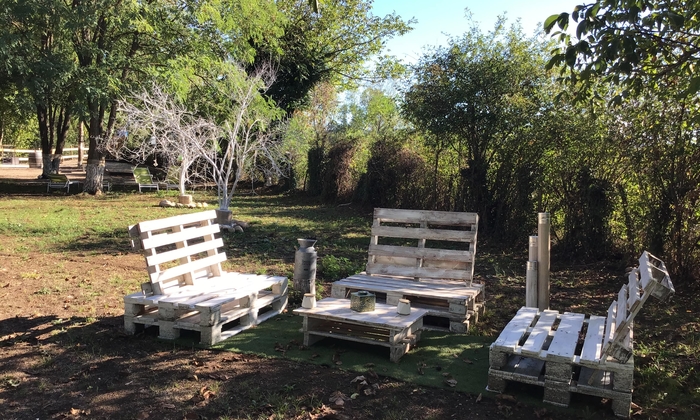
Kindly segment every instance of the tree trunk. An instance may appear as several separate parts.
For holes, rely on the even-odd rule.
[[[102,194],[102,187],[105,164],[105,155],[99,149],[99,141],[103,133],[102,128],[102,121],[104,114],[104,108],[99,106],[96,100],[90,103],[91,114],[88,128],[89,142],[88,159],[86,169],[86,176],[84,184],[84,192],[95,195]]]

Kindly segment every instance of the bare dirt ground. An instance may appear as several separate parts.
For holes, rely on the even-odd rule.
[[[132,252],[123,244],[116,244],[109,254],[90,255],[82,253],[40,254],[18,257],[0,253],[0,412],[0,419],[367,419],[472,419],[476,418],[543,419],[564,419],[576,414],[526,405],[509,395],[470,395],[445,389],[419,387],[390,378],[368,375],[378,386],[376,396],[334,403],[356,391],[351,381],[358,373],[332,368],[326,368],[277,358],[271,359],[227,352],[178,347],[148,334],[124,335],[122,298],[129,290],[118,280],[144,273],[143,257]],[[487,306],[490,313],[483,330],[495,334],[520,299],[509,285],[490,275]],[[588,301],[588,309],[602,313],[603,302],[614,293],[614,288],[580,284],[575,289],[558,291],[553,300],[570,303],[569,308],[584,295],[601,297],[600,301]],[[592,418],[611,417],[609,402],[592,399],[580,415]],[[0,178],[36,179],[41,170],[0,169]],[[16,239],[0,234],[0,242],[7,246],[20,246]],[[55,278],[64,278],[57,286]]]

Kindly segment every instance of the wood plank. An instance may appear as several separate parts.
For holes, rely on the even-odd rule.
[[[470,271],[428,267],[416,267],[398,266],[386,264],[367,263],[367,274],[392,275],[408,277],[429,278],[442,279],[444,278],[462,280],[466,281],[471,280],[472,276]]]
[[[632,270],[628,276],[628,286],[627,284],[628,292],[627,290],[628,295],[627,306],[630,312],[636,313],[636,309],[639,304],[641,300],[641,294],[639,286],[638,275],[638,270]]]
[[[336,284],[341,285],[347,288],[387,293],[392,292],[397,292],[403,295],[414,295],[418,296],[465,300],[475,299],[482,291],[481,287],[467,286],[463,283],[458,286],[431,283],[425,282],[419,283],[401,279],[382,278],[375,281],[369,276],[353,276],[349,278],[335,282]]]
[[[179,225],[186,225],[204,221],[211,222],[217,218],[215,209],[206,211],[193,213],[187,213],[165,218],[140,222],[138,225],[141,232],[150,231],[155,231],[170,228]]]
[[[603,341],[605,330],[605,324],[606,318],[601,316],[591,316],[588,321],[588,327],[583,346],[580,359],[582,364],[597,364],[600,362],[603,345]]]
[[[613,301],[608,310],[606,321],[606,329],[604,337],[603,348],[603,354],[607,351],[608,343],[613,339],[616,327],[615,320],[615,316],[617,309],[617,302]]]
[[[463,281],[455,282],[423,282],[419,283],[410,281],[412,279],[393,276],[370,275],[363,273],[353,275],[345,279],[340,280],[336,282],[363,282],[375,284],[388,288],[395,287],[398,289],[405,287],[409,287],[413,289],[438,290],[444,290],[452,292],[462,290],[468,291],[474,289],[483,287],[482,285],[466,286]],[[405,280],[409,280],[407,285]]]
[[[511,319],[493,344],[494,348],[513,352],[521,339],[525,334],[539,312],[536,308],[521,307],[518,311],[515,316]]]
[[[380,341],[375,339],[371,339],[342,334],[325,332],[310,330],[309,329],[308,334],[322,337],[326,337],[345,340],[350,341],[367,344],[374,345],[378,345],[386,347],[391,347],[391,344],[387,341]]]
[[[451,261],[470,262],[473,260],[473,253],[467,250],[453,250],[433,248],[417,248],[404,246],[374,245],[370,245],[368,251],[370,255],[381,256],[388,256],[414,258]]]
[[[425,315],[425,310],[418,308],[412,308],[410,315],[399,315],[395,306],[377,303],[373,312],[357,312],[350,309],[350,301],[346,299],[325,298],[317,302],[317,306],[311,309],[299,308],[294,310],[294,313],[312,318],[316,318],[332,320],[339,320],[356,323],[361,325],[380,326],[389,326],[397,328],[405,328],[411,325],[419,318]]]
[[[220,238],[207,241],[196,244],[183,247],[160,253],[145,258],[147,263],[147,264],[151,266],[177,260],[184,257],[195,255],[213,250],[215,251],[224,246],[223,240]]]
[[[627,285],[623,285],[620,290],[618,294],[617,304],[617,308],[615,318],[616,329],[622,328],[628,322],[627,315],[628,315],[627,308],[627,302],[628,298],[627,293]]]
[[[154,281],[163,282],[176,278],[190,272],[194,272],[202,270],[212,265],[226,261],[226,255],[222,253],[191,262],[186,265],[181,265],[167,269],[161,272],[156,276]]]
[[[454,225],[458,226],[473,225],[478,223],[478,213],[462,212],[433,211],[427,210],[413,210],[397,209],[375,208],[374,213],[374,219],[380,219],[385,222],[394,222],[419,223],[423,221],[443,225]]]
[[[468,242],[474,242],[477,234],[473,231],[463,231],[440,229],[435,229],[413,228],[394,226],[380,226],[372,228],[371,233],[374,236],[408,239],[424,239],[445,241]]]
[[[583,327],[585,314],[571,313],[566,312],[560,316],[560,323],[556,331],[547,351],[547,359],[559,361],[572,362],[575,355],[575,351],[578,343],[580,333]]]
[[[180,232],[156,234],[149,237],[141,239],[143,248],[147,250],[152,250],[162,246],[169,245],[193,239],[200,238],[206,235],[214,234],[220,231],[217,224],[200,227],[195,227],[184,229]]]
[[[536,324],[532,329],[528,338],[521,348],[521,354],[525,355],[538,357],[541,355],[543,344],[552,331],[552,327],[558,318],[558,311],[545,310],[540,313]]]

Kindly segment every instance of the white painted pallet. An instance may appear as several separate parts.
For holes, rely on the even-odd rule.
[[[226,254],[221,250],[223,242],[219,235],[219,227],[214,221],[216,214],[214,210],[142,222],[129,228],[133,247],[143,251],[150,281],[143,284],[141,292],[125,296],[125,332],[132,334],[141,326],[158,326],[160,338],[172,339],[177,338],[182,330],[192,330],[200,333],[202,345],[210,345],[257,324],[283,311],[287,303],[287,277],[244,274],[223,271],[220,263],[226,260]]]
[[[628,417],[631,406],[634,363],[633,353],[633,319],[650,295],[665,301],[673,295],[674,289],[663,262],[644,251],[640,259],[640,266],[629,273],[627,283],[622,286],[615,301],[611,304],[606,317],[553,311],[539,311],[535,308],[522,307],[506,326],[490,348],[489,390],[500,392],[504,391],[507,380],[542,386],[545,388],[544,402],[567,406],[572,392],[607,398],[613,400],[613,410],[617,416]]]
[[[396,305],[401,298],[410,300],[412,306],[428,310],[428,317],[443,318],[452,332],[466,333],[470,324],[476,322],[484,309],[484,285],[473,283],[474,259],[476,248],[478,217],[476,213],[393,209],[376,208],[374,212],[374,217],[368,254],[368,261],[365,272],[332,283],[331,297],[346,298],[353,292],[361,290],[371,291],[386,299],[387,304]]]
[[[350,300],[344,299],[326,298],[317,302],[316,307],[308,309],[304,308],[294,309],[294,313],[303,317],[304,345],[309,346],[321,339],[328,337],[374,345],[384,346],[390,348],[390,360],[396,363],[420,339],[420,332],[423,326],[422,321],[427,311],[417,308],[412,308],[409,315],[398,315],[396,306],[377,303],[374,311],[364,312],[358,312],[350,309]]]

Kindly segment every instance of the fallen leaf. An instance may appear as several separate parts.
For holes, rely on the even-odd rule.
[[[499,394],[498,393],[497,398],[505,401],[513,402],[516,402],[516,398],[514,396],[505,394]]]
[[[466,363],[469,364],[473,364],[474,362],[467,358],[463,358],[465,359],[461,359]]]
[[[354,400],[359,396],[359,393],[354,393],[353,394],[352,393],[350,397],[353,401]]]
[[[445,372],[441,374],[443,375],[441,376],[447,377],[451,377],[451,374],[447,372]]]
[[[480,393],[477,397],[475,401],[477,403],[481,402],[482,398],[482,394]]]
[[[546,408],[543,408],[539,410],[534,410],[534,413],[535,415],[538,419],[547,416],[548,412]]]
[[[167,404],[163,404],[162,407],[168,409],[174,409],[177,407],[173,404],[171,404],[165,403]]]
[[[359,382],[366,381],[366,378],[363,376],[357,376],[350,382],[353,383]]]
[[[445,380],[445,383],[451,387],[455,387],[457,385],[457,381],[454,379],[449,379]]]
[[[338,398],[338,399],[334,401],[334,404],[337,406],[343,406],[344,404],[344,400],[342,398]]]
[[[321,355],[317,354],[312,354],[310,358],[311,358],[312,360],[317,358]]]
[[[71,408],[70,410],[70,414],[76,416],[80,414],[80,410],[75,408]]]

